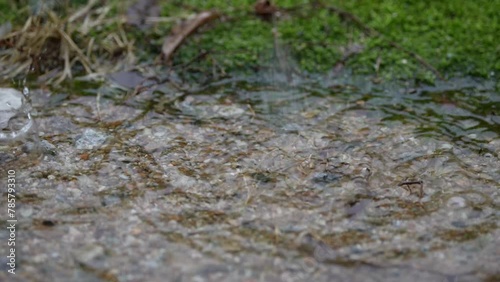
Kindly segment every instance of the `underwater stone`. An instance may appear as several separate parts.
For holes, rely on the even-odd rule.
[[[40,143],[40,145],[42,149],[45,153],[47,153],[51,155],[56,155],[57,152],[56,147],[56,146],[45,140],[42,140]]]
[[[99,259],[99,258],[104,256],[104,249],[102,246],[95,244],[91,244],[93,245],[88,245],[79,249],[74,252],[74,256],[77,261],[81,263],[86,265],[91,263],[91,262]]]
[[[342,175],[334,173],[327,173],[323,172],[321,173],[315,173],[312,179],[313,182],[319,184],[326,184],[338,182],[342,177]]]
[[[467,205],[466,201],[463,197],[455,196],[453,197],[451,197],[447,202],[447,206],[454,209],[459,209],[464,207]]]
[[[106,141],[107,137],[104,133],[102,133],[90,128],[88,128],[84,130],[83,134],[78,136],[75,143],[77,149],[85,149],[89,150],[99,146],[103,144]]]

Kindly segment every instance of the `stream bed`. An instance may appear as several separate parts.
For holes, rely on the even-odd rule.
[[[500,92],[495,82],[468,78],[453,79],[430,86],[420,86],[409,83],[373,84],[369,78],[350,76],[297,79],[290,83],[270,83],[259,78],[229,79],[187,90],[164,83],[130,95],[139,83],[154,84],[137,73],[111,75],[104,84],[80,82],[77,88],[58,93],[32,87],[31,95],[41,154],[24,154],[9,144],[1,146],[0,167],[2,186],[7,183],[7,172],[14,169],[17,183],[16,275],[8,274],[7,242],[10,230],[0,230],[0,281],[377,281],[499,281],[500,233],[498,226],[500,199]],[[7,222],[7,197],[4,191],[0,205],[0,220]]]

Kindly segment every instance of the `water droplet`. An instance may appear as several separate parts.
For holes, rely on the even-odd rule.
[[[13,140],[26,135],[33,127],[34,123],[29,111],[30,107],[29,102],[25,100],[22,93],[14,89],[10,88],[0,88],[0,131],[0,141],[4,140],[5,141]],[[12,120],[16,120],[16,126],[12,125]]]
[[[447,206],[454,209],[457,209],[465,207],[467,205],[466,201],[463,197],[455,196],[453,197],[451,197],[447,202]]]

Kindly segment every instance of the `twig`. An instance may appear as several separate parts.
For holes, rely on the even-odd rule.
[[[193,63],[197,61],[202,59],[209,54],[209,51],[203,50],[202,50],[199,54],[194,57],[187,62],[183,64],[172,67],[174,68],[178,68],[181,70],[183,70]]]
[[[88,59],[81,50],[75,43],[68,34],[61,29],[57,29],[57,31],[60,35],[67,43],[72,49],[76,52],[77,56],[81,62],[87,73],[92,73],[91,64],[88,60]]]
[[[422,198],[423,196],[423,181],[402,181],[404,182],[400,182],[397,186],[403,187],[406,190],[411,194],[412,192],[410,186],[411,185],[419,185],[419,197]]]
[[[87,5],[81,9],[79,10],[69,17],[68,22],[70,23],[84,16],[90,12],[92,8],[97,2],[97,0],[89,0]]]

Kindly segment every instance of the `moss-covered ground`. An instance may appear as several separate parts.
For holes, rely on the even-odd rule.
[[[429,82],[440,76],[446,77],[460,75],[487,77],[493,76],[500,71],[500,0],[460,1],[456,0],[442,1],[341,0],[335,1],[291,0],[273,1],[280,11],[273,21],[264,21],[254,14],[254,0],[237,0],[233,1],[215,0],[160,1],[160,15],[164,20],[143,31],[125,26],[126,37],[134,44],[133,52],[139,62],[154,62],[159,57],[163,40],[180,20],[205,10],[218,10],[222,16],[199,29],[196,33],[188,38],[173,57],[172,64],[191,72],[217,72],[225,73],[253,71],[269,63],[269,57],[279,48],[287,48],[291,58],[302,70],[312,73],[331,71],[335,66],[341,65],[355,73],[372,75],[385,79],[418,79]],[[21,28],[29,14],[36,10],[36,1],[13,1],[0,0],[0,25],[10,20],[16,30]],[[118,18],[127,13],[127,8],[133,1],[112,1],[105,2],[113,8],[108,16]],[[69,10],[85,5],[85,1],[73,1],[67,5],[60,0],[54,6],[60,14],[70,14]],[[107,26],[95,28],[88,34],[98,39],[103,38],[117,26],[108,22]],[[76,44],[83,40],[74,35]]]

